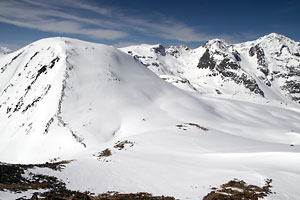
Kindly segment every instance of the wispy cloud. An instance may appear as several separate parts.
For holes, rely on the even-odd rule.
[[[53,0],[49,1],[20,0],[12,0],[8,1],[0,1],[0,21],[6,23],[47,32],[70,34],[76,34],[85,35],[92,38],[109,40],[124,39],[128,37],[131,34],[137,33],[146,36],[154,36],[160,38],[188,42],[196,41],[200,42],[212,38],[205,33],[201,33],[181,22],[167,18],[166,16],[162,16],[158,21],[160,22],[154,22],[149,19],[133,16],[126,14],[119,8],[114,8],[88,4],[86,2],[68,0],[64,1]]]
[[[39,3],[28,0],[24,1],[20,0],[21,1],[0,1],[0,21],[6,23],[12,24],[18,26],[49,32],[59,33],[76,34],[86,35],[90,37],[102,39],[111,39],[111,40],[125,37],[127,35],[126,32],[121,31],[107,28],[101,28],[98,20],[81,17],[74,14],[68,14],[55,3],[49,4],[43,3]],[[90,28],[86,25],[94,25],[95,28]],[[70,4],[69,9],[73,7],[74,9],[74,4]],[[66,5],[63,9],[68,9]]]

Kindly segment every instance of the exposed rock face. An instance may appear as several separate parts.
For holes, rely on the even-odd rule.
[[[179,45],[177,46],[170,46],[170,47],[166,49],[166,54],[168,54],[177,58],[178,57],[181,55],[181,52],[186,51],[190,51],[189,47],[188,47],[184,45]]]
[[[300,103],[300,92],[299,88],[300,84],[300,60],[299,56],[300,49],[299,42],[296,42],[284,36],[278,34],[272,33],[272,34],[259,38],[256,42],[259,46],[260,50],[256,52],[258,64],[258,69],[265,74],[265,84],[271,86],[274,82],[280,87],[278,88],[282,93],[283,95],[292,100]]]
[[[216,63],[211,56],[208,49],[207,49],[203,55],[200,59],[198,64],[197,67],[203,69],[207,68],[211,69],[211,70],[215,68]]]
[[[164,56],[166,55],[165,48],[161,45],[159,44],[158,46],[151,48],[151,52],[152,50],[153,52],[161,55]]]
[[[257,64],[259,65],[258,69],[262,71],[266,76],[269,74],[268,66],[266,61],[265,58],[264,50],[260,47],[257,45],[255,46],[250,48],[249,53],[249,54],[252,58],[255,54],[257,58]]]
[[[250,48],[249,53],[250,56],[253,57],[256,55],[257,61],[257,69],[263,73],[263,76],[260,76],[261,79],[264,80],[265,84],[270,87],[271,85],[270,79],[269,81],[267,77],[269,74],[269,70],[267,62],[265,58],[265,54],[263,49],[258,45],[255,46]]]
[[[235,83],[243,86],[256,94],[261,94],[259,95],[264,96],[264,92],[260,89],[255,79],[241,71],[241,67],[239,62],[241,61],[240,55],[238,51],[234,49],[232,45],[225,44],[225,41],[219,40],[214,40],[206,42],[203,47],[207,49],[199,60],[197,67],[201,69],[205,69],[209,68],[211,72],[207,76],[219,76],[225,81],[234,81]]]

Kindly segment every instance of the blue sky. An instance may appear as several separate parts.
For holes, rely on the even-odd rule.
[[[16,49],[42,38],[60,36],[70,37],[95,42],[118,46],[125,46],[133,44],[148,43],[153,44],[160,43],[167,46],[174,44],[185,44],[193,48],[199,46],[209,39],[222,38],[229,42],[234,43],[252,40],[264,35],[274,32],[282,34],[296,41],[300,41],[300,0],[294,0],[269,1],[257,0],[246,1],[230,0],[186,0],[182,1],[176,0],[73,0],[0,0],[0,46],[7,46],[12,49]]]

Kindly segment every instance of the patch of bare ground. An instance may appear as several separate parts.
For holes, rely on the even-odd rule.
[[[86,192],[84,193],[76,191],[68,191],[70,192],[66,192],[66,194],[59,194],[52,192],[40,193],[36,193],[32,196],[30,200],[38,200],[42,199],[47,200],[76,200],[175,200],[175,198],[166,196],[153,196],[152,194],[148,193],[137,193],[121,194],[116,192],[112,192],[98,195],[97,196],[90,194]]]
[[[108,148],[107,148],[102,151],[95,155],[96,156],[100,159],[104,157],[108,157],[112,155],[111,150]]]
[[[136,193],[122,194],[115,192],[111,193],[107,193],[96,196],[91,198],[93,200],[175,200],[175,198],[174,197],[162,196],[152,196],[152,194],[148,193]]]
[[[209,129],[199,125],[200,124],[194,123],[184,123],[182,124],[178,124],[176,125],[178,129],[185,130],[187,130],[188,126],[190,126],[195,127],[204,131],[208,131]]]
[[[115,144],[114,148],[119,149],[117,150],[122,150],[123,149],[127,146],[132,147],[134,146],[134,142],[132,142],[128,140],[123,140],[125,141],[119,141],[116,143]]]
[[[109,160],[110,162],[109,157],[112,156],[112,151],[108,148],[107,148],[103,150],[102,151],[92,155],[98,158],[97,159],[97,160],[105,162],[109,162]]]
[[[111,161],[107,158],[111,156],[112,156],[112,150],[109,148],[107,148],[103,150],[102,151],[92,155],[98,158],[97,159],[101,161],[107,162]],[[114,146],[112,146],[116,149],[121,150],[126,150],[126,147],[133,147],[135,143],[128,140],[123,140],[125,141],[120,141],[116,142]]]
[[[272,193],[271,189],[269,189],[273,186],[271,186],[272,179],[266,179],[265,181],[265,185],[261,187],[254,185],[247,185],[245,181],[236,179],[234,179],[222,185],[221,185],[219,189],[215,188],[211,188],[214,189],[202,199],[205,200],[255,200],[262,199]]]
[[[49,168],[53,170],[62,170],[66,165],[72,161],[61,161],[54,163],[34,164],[30,164],[26,165],[22,164],[16,164],[0,163],[0,191],[9,190],[9,191],[18,192],[25,191],[31,189],[37,190],[40,189],[53,189],[61,187],[65,185],[55,177],[45,175],[37,174],[27,171],[28,170],[34,168]],[[25,178],[25,172],[27,172],[27,176]]]
[[[122,194],[117,192],[109,192],[96,195],[87,191],[83,192],[75,191],[67,189],[66,184],[56,177],[43,174],[35,174],[27,170],[29,169],[46,167],[55,170],[61,170],[63,165],[67,164],[72,161],[61,161],[56,163],[34,164],[27,165],[15,164],[0,163],[0,191],[8,191],[18,193],[29,190],[37,190],[29,199],[24,197],[18,199],[21,200],[41,200],[39,199],[48,200],[175,200],[175,197],[163,196],[153,196],[152,194],[143,192],[137,193]],[[202,199],[205,200],[256,200],[265,198],[272,193],[271,188],[272,179],[266,179],[264,186],[249,185],[243,180],[234,179],[222,185],[218,188],[210,188],[213,190]],[[105,155],[109,155],[111,152],[103,150]],[[38,191],[42,189],[44,191]]]

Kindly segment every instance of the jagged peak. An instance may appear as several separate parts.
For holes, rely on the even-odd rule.
[[[170,46],[166,49],[166,53],[171,55],[174,56],[175,56],[184,52],[189,51],[190,51],[190,48],[183,44],[179,44],[181,45],[174,45]]]
[[[153,52],[161,55],[164,56],[166,55],[166,51],[164,46],[160,44],[156,44],[158,45],[155,45],[149,50],[153,51]]]
[[[209,40],[202,45],[202,47],[207,48],[213,50],[224,51],[228,50],[228,49],[231,45],[228,44],[225,40],[216,38],[216,39]]]
[[[225,40],[224,39],[216,38],[214,39],[213,39],[206,41],[203,45],[203,46],[215,44],[227,44]]]

